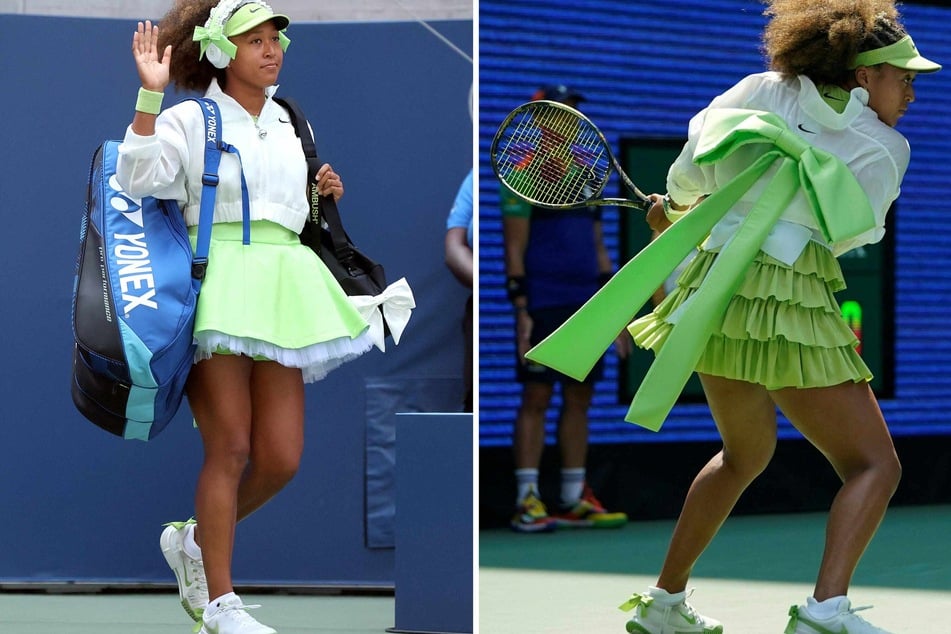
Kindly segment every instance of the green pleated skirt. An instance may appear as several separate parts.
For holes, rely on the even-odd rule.
[[[756,257],[705,348],[696,368],[697,372],[760,384],[768,389],[819,387],[871,380],[872,374],[856,350],[859,341],[843,319],[833,292],[846,288],[840,266],[830,251],[812,240],[791,267],[761,252]],[[700,287],[718,254],[702,250],[678,278],[676,288],[649,314],[631,323],[627,328],[639,347],[659,351],[673,327],[677,309]]]
[[[199,295],[194,332],[197,343],[196,362],[216,354],[241,354],[260,360],[272,360],[288,367],[301,368],[306,383],[322,379],[329,371],[369,350],[373,345],[366,333],[368,326],[318,256],[301,243],[297,234],[270,221],[253,221],[251,225],[251,241],[249,245],[242,244],[242,223],[217,223],[213,225],[208,267]],[[193,248],[197,240],[197,227],[190,227],[189,232]]]

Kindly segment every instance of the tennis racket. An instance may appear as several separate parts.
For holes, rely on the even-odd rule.
[[[592,206],[614,206],[631,207],[647,211],[653,202],[638,189],[621,168],[602,132],[582,113],[564,104],[544,99],[523,104],[511,112],[501,124],[492,142],[490,153],[493,170],[502,183],[517,196],[536,206],[552,209],[571,209]],[[601,197],[613,168],[635,199]]]

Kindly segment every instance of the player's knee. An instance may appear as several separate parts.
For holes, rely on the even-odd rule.
[[[724,451],[724,463],[740,477],[747,481],[752,481],[764,471],[771,461],[776,447],[775,438],[772,442],[766,441],[759,445],[746,447],[739,451]]]
[[[260,477],[268,482],[274,488],[278,488],[282,487],[291,481],[296,475],[298,471],[300,460],[299,455],[294,455],[290,454],[282,455],[273,454],[266,457],[260,458],[253,463],[253,467],[258,473]]]
[[[880,462],[879,468],[882,472],[882,477],[886,486],[890,487],[891,492],[894,493],[900,482],[902,475],[902,466],[899,459],[895,453],[893,451]]]
[[[224,439],[220,442],[206,443],[205,450],[205,466],[216,470],[239,476],[247,466],[250,455],[249,442],[236,438],[232,440]]]

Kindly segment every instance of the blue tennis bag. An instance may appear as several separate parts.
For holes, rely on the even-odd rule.
[[[120,141],[106,141],[95,152],[90,173],[85,212],[82,221],[72,303],[74,346],[71,393],[74,404],[86,418],[107,431],[127,439],[150,440],[161,432],[179,409],[194,356],[193,329],[197,299],[207,263],[219,163],[222,151],[238,152],[220,140],[220,118],[216,103],[207,99],[195,99],[203,110],[206,128],[206,147],[198,242],[193,255],[183,215],[176,201],[152,198],[136,199],[120,189],[115,173]]]

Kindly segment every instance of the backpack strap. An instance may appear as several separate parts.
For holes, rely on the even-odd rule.
[[[296,134],[299,138],[307,161],[308,170],[308,198],[311,209],[310,221],[315,223],[319,230],[321,221],[319,212],[323,211],[323,220],[327,223],[333,242],[335,253],[339,261],[346,262],[352,255],[351,241],[344,228],[333,196],[322,196],[317,193],[316,173],[323,164],[317,153],[314,139],[306,118],[297,102],[291,98],[282,98],[274,97],[274,101],[284,106],[288,111]]]
[[[240,152],[235,147],[222,141],[221,136],[221,117],[216,102],[207,98],[190,98],[200,105],[205,124],[205,146],[198,234],[192,269],[193,284],[198,288],[202,282],[207,267],[217,188],[219,181],[218,175],[222,152],[234,153],[241,164]],[[243,234],[243,244],[250,244],[250,209],[247,183],[242,167],[241,172]]]

